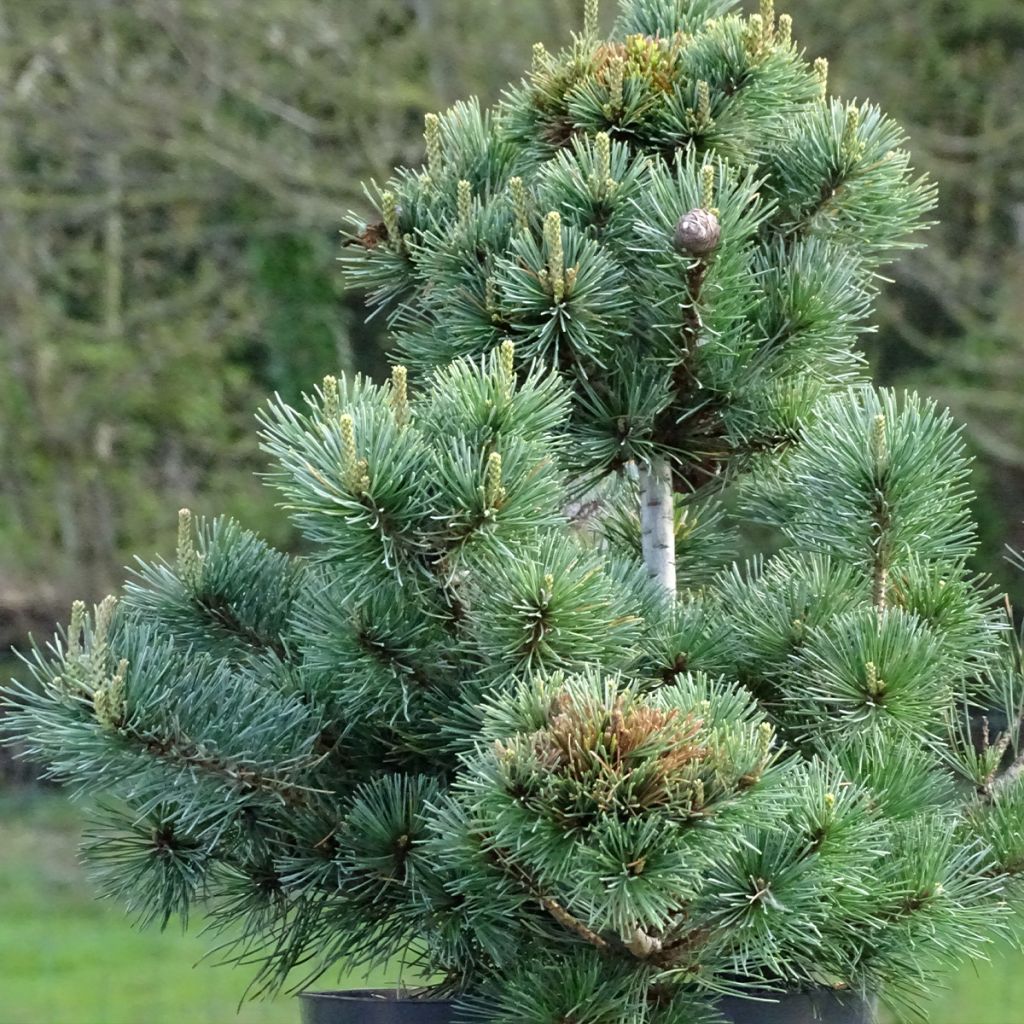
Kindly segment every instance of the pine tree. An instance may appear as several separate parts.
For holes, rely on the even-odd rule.
[[[976,544],[964,452],[950,417],[922,398],[870,389],[855,354],[885,263],[929,213],[933,188],[912,174],[899,129],[875,108],[828,98],[826,66],[807,63],[769,1],[745,18],[726,0],[626,0],[612,39],[599,39],[593,1],[582,32],[562,54],[536,47],[532,72],[492,113],[466,102],[425,123],[426,162],[372,191],[382,219],[358,227],[350,271],[389,315],[403,361],[387,384],[327,377],[300,411],[277,399],[260,416],[272,480],[309,547],[300,557],[281,554],[233,521],[181,519],[175,560],[141,564],[120,600],[73,608],[70,626],[30,659],[38,687],[10,692],[14,731],[74,789],[109,797],[87,845],[106,890],[162,924],[201,903],[226,930],[224,956],[258,966],[257,987],[410,955],[482,1021],[607,1024],[715,1021],[719,995],[821,988],[882,995],[907,1009],[941,971],[1007,930],[1023,860],[1022,654],[991,590],[965,567]],[[763,553],[737,562],[741,539],[762,538]]]

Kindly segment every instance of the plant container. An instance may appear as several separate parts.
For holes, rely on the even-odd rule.
[[[729,1024],[873,1024],[875,1017],[874,1002],[865,1000],[850,993],[821,990],[811,992],[777,993],[766,992],[753,998],[724,998],[716,1005]]]
[[[454,1024],[455,1001],[413,997],[394,990],[367,989],[363,990],[316,992],[304,992],[299,994],[302,1024]]]
[[[300,994],[302,1024],[455,1024],[455,1001],[411,997],[392,990],[368,990],[321,992],[305,992]],[[717,1004],[726,1021],[732,1024],[873,1024],[875,1016],[873,1003],[849,994],[825,990],[817,992],[781,994],[766,992],[755,998],[725,998]]]

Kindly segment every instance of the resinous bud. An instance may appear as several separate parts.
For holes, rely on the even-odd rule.
[[[721,227],[718,217],[711,211],[701,208],[695,208],[684,215],[677,223],[673,238],[673,245],[677,251],[696,256],[704,256],[714,251],[718,246],[721,235]]]

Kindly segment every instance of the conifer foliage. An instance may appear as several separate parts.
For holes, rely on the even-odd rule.
[[[855,352],[883,266],[929,212],[933,189],[910,172],[899,129],[875,108],[829,98],[825,63],[808,63],[769,0],[747,17],[726,0],[625,0],[612,38],[598,38],[596,2],[588,0],[585,28],[564,53],[535,49],[532,72],[489,113],[468,102],[426,120],[426,162],[373,190],[382,221],[360,227],[349,271],[390,319],[402,358],[389,384],[327,378],[300,410],[276,400],[259,417],[273,483],[307,542],[303,555],[277,553],[234,521],[181,518],[176,559],[141,564],[119,600],[73,610],[69,627],[30,658],[37,686],[9,692],[14,731],[73,788],[107,797],[87,846],[105,889],[162,923],[200,903],[225,930],[223,956],[258,965],[257,988],[410,956],[478,1021],[597,1024],[715,1022],[722,994],[829,988],[909,1006],[942,967],[982,951],[1008,920],[1024,864],[1021,652],[990,590],[966,569],[975,545],[963,448],[949,417],[925,400],[870,389]],[[771,549],[739,563],[735,539],[745,531]]]

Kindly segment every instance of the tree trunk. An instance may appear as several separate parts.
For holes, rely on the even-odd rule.
[[[655,580],[674,598],[676,593],[676,566],[673,491],[671,468],[667,459],[657,458],[648,465],[641,465],[639,472],[641,509],[642,554],[650,577]]]

